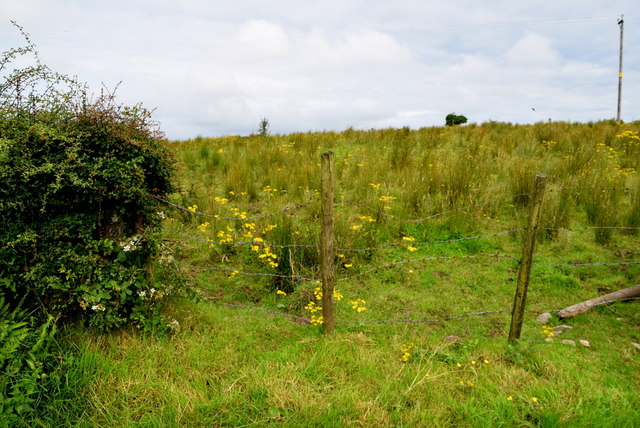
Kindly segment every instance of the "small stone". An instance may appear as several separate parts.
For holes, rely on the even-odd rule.
[[[632,342],[632,344],[636,349],[640,350],[640,344],[638,343],[636,343]]]
[[[573,328],[572,326],[566,325],[560,325],[553,327],[553,330],[559,330],[557,331],[566,330],[572,330]]]
[[[453,344],[461,343],[461,339],[459,336],[451,335],[453,336],[448,336],[444,338],[444,342],[448,343]]]
[[[568,345],[575,347],[576,347],[576,343],[572,340],[563,340],[562,343]]]
[[[589,341],[585,340],[579,340],[579,343],[583,346],[589,348],[590,348],[590,344]]]
[[[545,312],[537,316],[536,321],[541,324],[547,324],[551,319],[552,315],[548,312]]]
[[[556,337],[560,335],[565,331],[563,330],[553,330],[552,332],[555,337],[556,335]]]
[[[553,343],[553,338],[549,337],[548,337],[543,340],[548,343]]]
[[[618,317],[617,316],[616,321],[623,321],[626,320],[622,317]]]

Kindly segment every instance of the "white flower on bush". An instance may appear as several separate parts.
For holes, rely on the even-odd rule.
[[[151,288],[148,290],[141,290],[137,292],[138,296],[140,297],[144,300],[159,300],[166,296],[167,295],[169,290],[158,290],[155,288]]]
[[[129,239],[120,243],[120,245],[125,252],[134,251],[136,250],[136,245],[138,244],[142,237],[141,235],[135,235]]]
[[[96,305],[92,305],[91,308],[93,311],[100,312],[105,311],[106,308],[105,307],[103,304],[94,304]]]

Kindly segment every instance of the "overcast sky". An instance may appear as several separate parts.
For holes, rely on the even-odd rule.
[[[77,76],[97,92],[103,84],[112,89],[120,82],[117,99],[126,104],[141,103],[155,110],[154,116],[170,139],[254,133],[263,117],[269,120],[271,133],[398,127],[443,125],[446,114],[453,112],[467,116],[470,122],[480,123],[490,120],[527,124],[550,119],[582,122],[616,118],[620,27],[616,21],[624,13],[624,69],[622,115],[624,121],[640,120],[640,2],[636,0],[487,0],[439,1],[423,0],[268,0],[126,0],[0,0],[0,36],[2,50],[23,44],[19,34],[9,21],[16,20],[32,37],[44,62],[58,72]]]

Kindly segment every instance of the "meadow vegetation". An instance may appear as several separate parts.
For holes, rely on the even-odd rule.
[[[543,123],[525,125],[491,122],[478,125],[271,135],[266,117],[255,135],[166,142],[143,106],[122,107],[109,90],[90,97],[87,87],[42,65],[28,36],[18,25],[27,45],[4,52],[0,58],[0,320],[0,427],[9,426],[358,426],[637,426],[640,422],[639,376],[640,318],[636,301],[603,305],[567,321],[574,328],[557,337],[557,318],[542,326],[534,320],[537,314],[635,284],[640,268],[640,144],[640,123]],[[335,188],[337,329],[334,335],[322,335],[319,238],[320,232],[320,154],[334,152]],[[513,345],[505,340],[534,174],[549,175],[522,339]],[[35,65],[11,71],[11,64],[27,55]],[[591,346],[564,345],[561,339],[586,340]]]
[[[255,426],[274,424],[286,426],[636,426],[640,420],[640,364],[634,343],[640,342],[640,318],[637,301],[604,305],[564,322],[574,328],[547,342],[557,318],[544,327],[534,321],[537,314],[635,284],[638,277],[640,210],[640,123],[593,122],[522,125],[493,122],[463,126],[310,133],[199,138],[169,143],[178,160],[173,193],[159,201],[158,216],[163,217],[164,263],[173,263],[189,274],[199,299],[173,298],[163,314],[178,321],[170,335],[145,335],[129,327],[104,335],[84,326],[66,328],[64,345],[75,349],[73,368],[66,384],[76,394],[47,404],[22,422],[27,425],[53,423],[84,426]],[[322,336],[318,309],[320,209],[320,153],[334,152],[336,183],[337,334]],[[521,341],[509,346],[506,339],[530,191],[535,173],[546,173],[549,177]],[[591,347],[562,345],[562,339],[588,340]]]

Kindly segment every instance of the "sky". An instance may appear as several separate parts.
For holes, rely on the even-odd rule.
[[[117,88],[117,99],[128,106],[140,103],[154,111],[153,116],[170,140],[257,133],[261,119],[267,118],[271,134],[330,130],[442,126],[448,113],[462,114],[475,124],[491,120],[515,123],[549,121],[585,122],[616,118],[620,33],[619,18],[624,14],[624,70],[622,92],[622,120],[640,120],[640,3],[636,0],[489,0],[485,1],[377,0],[224,0],[1,0],[0,5],[0,50],[25,44],[10,20],[22,26],[36,44],[42,62],[57,72],[78,77],[95,91]]]

